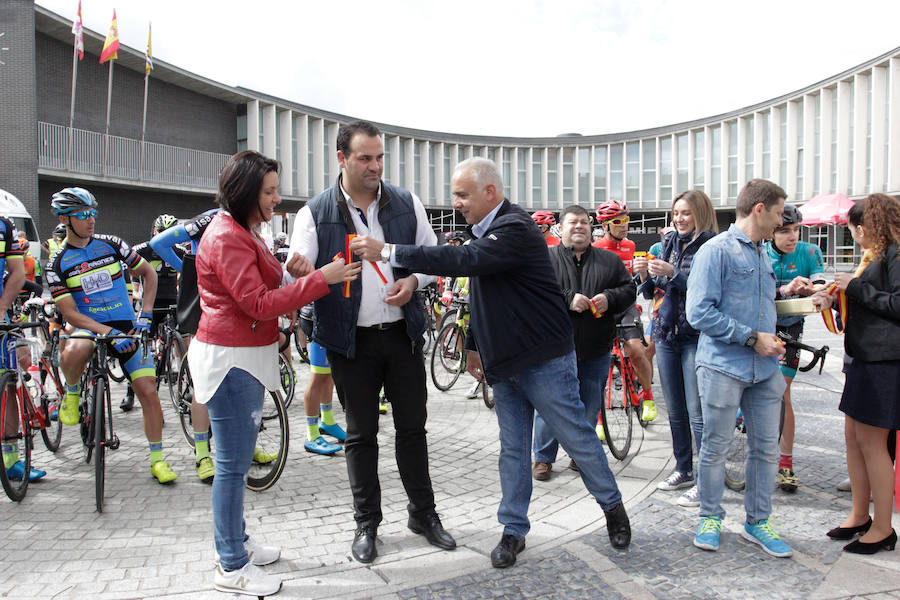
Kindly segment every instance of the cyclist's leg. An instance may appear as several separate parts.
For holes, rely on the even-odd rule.
[[[784,395],[784,422],[779,442],[780,452],[776,482],[782,490],[792,492],[796,490],[798,482],[793,470],[792,455],[795,433],[795,422],[794,413],[791,401],[791,384],[797,373],[797,368],[799,364],[799,348],[786,348],[785,354],[781,359],[781,370],[786,383],[786,389]],[[785,331],[793,338],[798,341],[802,338],[803,321],[786,327],[778,326],[776,331]]]
[[[346,440],[346,435],[343,430],[334,420],[332,407],[333,385],[331,370],[324,347],[313,341],[309,341],[308,346],[310,365],[310,378],[304,396],[304,404],[306,416],[307,439],[304,445],[307,452],[329,455],[341,450],[341,446],[328,442],[321,437],[321,430],[342,441]],[[320,425],[320,414],[323,421]]]
[[[93,339],[78,339],[70,338],[60,352],[60,367],[65,379],[67,389],[59,411],[59,420],[66,425],[76,425],[79,421],[78,405],[80,400],[80,378],[93,352],[94,344]],[[90,338],[91,332],[84,330],[77,330],[71,335],[81,337]]]

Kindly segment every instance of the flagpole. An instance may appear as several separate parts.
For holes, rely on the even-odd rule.
[[[73,135],[73,127],[75,103],[78,55],[78,51],[77,44],[73,44],[73,51],[72,80],[71,90],[70,111],[69,126],[67,134],[66,169],[71,171],[71,158]]]
[[[144,168],[145,148],[146,117],[147,111],[148,86],[149,84],[149,73],[145,73],[145,81],[143,101],[142,131],[141,134],[140,157],[140,171],[139,178],[143,179]]]
[[[109,131],[110,119],[111,99],[113,76],[113,68],[114,60],[109,60],[108,90],[107,103],[105,137],[105,143],[103,169],[103,175],[107,174],[109,147]]]

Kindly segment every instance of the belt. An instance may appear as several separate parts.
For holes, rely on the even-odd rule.
[[[369,326],[359,327],[359,329],[371,330],[376,331],[383,331],[398,327],[405,325],[405,319],[402,319],[392,322],[381,323]]]

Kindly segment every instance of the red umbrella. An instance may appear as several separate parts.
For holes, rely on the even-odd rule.
[[[812,226],[834,224],[847,225],[847,212],[856,203],[843,194],[832,194],[828,195],[818,195],[805,204],[799,207],[803,216],[802,225]]]

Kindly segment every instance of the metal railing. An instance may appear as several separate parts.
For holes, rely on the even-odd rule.
[[[151,142],[143,142],[143,157],[141,151],[142,141],[73,128],[71,132],[71,152],[69,152],[69,127],[39,121],[39,167],[63,171],[138,181],[185,186],[213,191],[217,189],[218,174],[230,155],[173,146]]]

